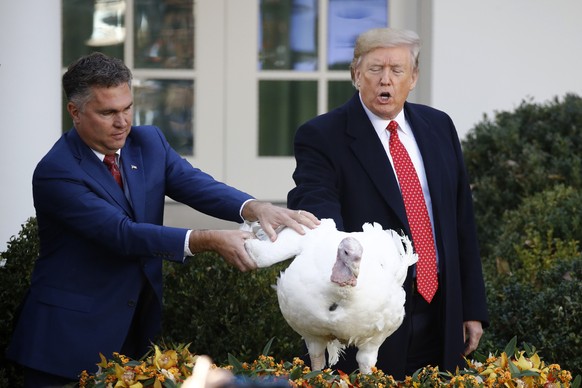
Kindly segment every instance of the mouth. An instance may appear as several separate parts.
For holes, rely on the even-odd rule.
[[[112,137],[117,140],[120,140],[124,138],[125,136],[125,132],[120,132],[122,133],[118,133],[112,134]]]
[[[379,94],[379,99],[384,102],[389,102],[387,101],[391,98],[391,94],[388,92],[383,92]]]

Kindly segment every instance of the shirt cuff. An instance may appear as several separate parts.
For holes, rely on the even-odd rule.
[[[249,202],[252,201],[257,200],[254,198],[253,198],[246,200],[241,206],[239,212],[239,214],[243,222],[245,222],[246,221],[242,215],[244,206]]]
[[[189,239],[190,235],[192,232],[192,230],[188,230],[185,237],[184,246],[184,254],[185,258],[190,256],[194,256],[192,252],[190,251],[189,246]]]
[[[192,232],[192,230],[188,230],[185,237],[184,246],[184,254],[185,258],[190,256],[194,256],[194,254],[190,251],[189,246],[189,239],[190,235]],[[242,214],[244,206],[249,202],[257,199],[252,198],[243,202],[243,203],[240,208],[239,213],[239,217],[240,215],[242,222],[246,221],[243,216]]]

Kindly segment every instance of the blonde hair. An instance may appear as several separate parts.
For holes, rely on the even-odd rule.
[[[355,87],[355,70],[361,62],[363,56],[373,50],[380,48],[387,48],[405,46],[409,47],[414,71],[418,70],[421,42],[418,35],[415,31],[390,28],[375,28],[367,31],[359,35],[356,41],[353,58],[350,67],[352,82]]]

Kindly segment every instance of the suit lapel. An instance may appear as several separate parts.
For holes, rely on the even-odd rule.
[[[81,139],[74,128],[69,133],[68,139],[72,152],[79,161],[79,166],[103,188],[111,198],[115,202],[131,216],[133,213],[131,207],[123,191],[119,187],[105,166],[94,153]]]
[[[359,161],[371,180],[383,197],[386,203],[394,212],[400,220],[405,229],[409,228],[401,195],[398,183],[389,160],[379,139],[373,127],[362,106],[357,92],[349,104],[348,117],[347,133],[353,140],[351,144],[351,148],[355,157]]]
[[[434,126],[438,124],[428,122],[420,116],[415,114],[413,107],[409,104],[405,104],[405,114],[407,119],[411,126],[416,141],[422,156],[424,166],[432,203],[440,203],[440,197],[442,192],[441,185],[442,179],[439,178],[442,173],[445,164],[439,152],[443,149],[439,144],[441,140],[438,136]],[[433,205],[433,216],[435,213],[435,208]]]

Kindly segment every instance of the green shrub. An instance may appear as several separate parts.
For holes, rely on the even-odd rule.
[[[541,346],[546,357],[580,374],[582,318],[580,314],[582,303],[580,267],[581,263],[580,243],[582,236],[582,98],[567,94],[561,101],[557,98],[546,104],[536,104],[524,101],[515,111],[497,113],[493,119],[486,118],[472,130],[463,142],[463,148],[474,196],[475,212],[485,275],[491,325],[486,331],[480,346],[481,351],[495,351],[516,334],[523,341]]]
[[[537,104],[524,101],[514,112],[498,112],[492,120],[486,117],[471,130],[462,144],[473,191],[478,231],[483,254],[487,255],[498,240],[499,221],[506,210],[516,209],[523,199],[533,194],[541,192],[559,183],[578,189],[582,188],[582,98],[569,94],[561,100],[557,98],[547,104]]]
[[[0,268],[0,310],[4,316],[0,321],[0,387],[23,386],[21,368],[5,359],[5,350],[8,345],[12,332],[15,318],[20,304],[29,286],[31,272],[39,251],[39,245],[36,218],[30,218],[22,227],[17,237],[13,236],[7,244],[7,251],[0,253],[0,258],[6,261],[4,266]]]
[[[582,303],[582,256],[556,262],[551,268],[541,271],[539,275],[545,285],[542,292],[533,285],[519,282],[507,282],[501,287],[488,287],[489,308],[491,317],[491,327],[485,331],[480,347],[481,352],[493,352],[497,349],[502,349],[505,343],[515,335],[523,342],[534,344],[544,355],[547,362],[558,363],[564,369],[571,370],[573,377],[582,373]]]
[[[276,292],[272,287],[280,270],[286,267],[289,263],[281,263],[266,269],[243,273],[226,264],[222,258],[213,253],[204,253],[191,258],[184,266],[168,263],[164,263],[164,318],[163,333],[165,342],[184,342],[192,344],[190,348],[194,353],[210,355],[218,364],[227,363],[229,353],[244,361],[252,361],[259,355],[269,339],[275,337],[272,349],[277,352],[272,355],[278,360],[283,359],[290,360],[304,352],[301,338],[285,322],[279,310]]]
[[[492,249],[492,256],[495,260],[489,260],[487,264],[491,265],[494,261],[498,270],[488,269],[486,275],[493,275],[493,279],[505,281],[503,277],[497,275],[511,275],[513,281],[526,281],[533,285],[543,286],[543,279],[538,279],[537,274],[542,270],[549,269],[557,260],[576,257],[579,251],[579,243],[582,239],[582,191],[573,188],[559,185],[525,198],[517,208],[506,212],[498,228],[498,239],[496,244]]]

